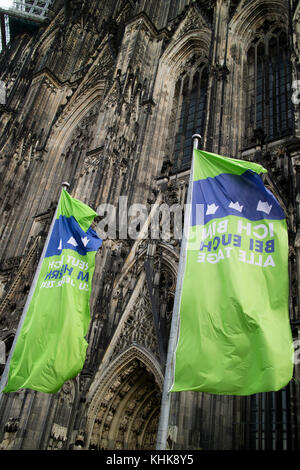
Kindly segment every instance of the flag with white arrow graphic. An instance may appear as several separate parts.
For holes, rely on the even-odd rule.
[[[186,262],[182,285],[180,304],[180,323],[177,347],[174,356],[175,371],[172,391],[201,391],[215,394],[236,395],[249,395],[261,392],[276,391],[287,385],[293,374],[293,356],[292,337],[289,319],[288,238],[284,211],[272,193],[265,187],[259,173],[268,173],[265,168],[255,163],[225,157],[199,150],[194,150],[192,198],[186,256]],[[202,221],[199,221],[199,204],[202,208]]]
[[[90,309],[89,305],[96,253],[103,241],[91,227],[93,220],[97,214],[94,210],[80,201],[73,198],[63,188],[44,256],[41,260],[41,265],[35,288],[14,347],[8,366],[7,382],[3,392],[12,392],[23,388],[27,388],[47,393],[55,393],[60,389],[64,382],[76,376],[83,369],[88,344],[85,338],[90,322]]]

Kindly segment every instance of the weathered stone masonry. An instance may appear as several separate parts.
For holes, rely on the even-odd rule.
[[[290,69],[289,81],[299,79],[300,2],[281,0],[151,0],[69,1],[57,0],[52,5],[50,18],[36,33],[19,35],[0,56],[0,77],[7,85],[7,101],[0,109],[0,336],[9,351],[58,198],[62,181],[70,182],[70,193],[96,209],[100,203],[118,204],[119,196],[128,196],[128,203],[159,204],[185,204],[189,172],[187,145],[192,132],[201,130],[204,149],[225,155],[259,161],[269,169],[266,183],[279,199],[288,217],[290,248],[290,314],[295,339],[299,338],[299,187],[300,150],[299,105],[291,103],[291,87],[286,114],[289,128],[282,127],[272,140],[256,127],[259,117],[259,76],[250,77],[249,50],[257,44],[268,45],[266,37],[285,37]],[[155,444],[168,340],[176,282],[180,246],[171,229],[170,240],[121,239],[106,242],[97,256],[91,304],[92,321],[88,335],[89,346],[85,366],[80,375],[64,385],[59,393],[51,396],[26,389],[6,396],[0,402],[0,449],[152,449]],[[294,380],[282,392],[246,397],[215,396],[203,393],[186,392],[172,396],[168,447],[175,449],[299,449],[299,385]],[[276,114],[276,105],[263,92],[266,126],[270,129],[270,108]],[[192,126],[193,99],[203,114]],[[251,79],[255,84],[256,101],[250,98]],[[299,365],[294,375],[299,380]]]

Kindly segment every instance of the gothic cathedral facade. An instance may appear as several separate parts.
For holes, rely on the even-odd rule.
[[[71,194],[95,209],[104,202],[118,208],[125,197],[127,206],[142,204],[150,209],[155,204],[185,204],[192,151],[192,134],[202,134],[202,149],[223,155],[260,162],[269,170],[264,183],[274,192],[286,213],[289,231],[290,317],[294,340],[299,341],[299,315],[300,183],[300,124],[299,117],[300,1],[291,0],[57,0],[50,5],[49,19],[34,30],[18,31],[1,55],[0,78],[6,85],[6,100],[0,107],[0,339],[8,355],[58,199],[62,181],[69,181]],[[171,222],[169,239],[121,236],[118,225],[114,239],[107,239],[97,255],[91,303],[91,323],[87,338],[89,344],[85,365],[79,376],[67,382],[57,394],[49,395],[26,389],[4,395],[0,403],[0,449],[154,449],[159,418],[165,365],[180,251],[180,241],[174,234]],[[175,393],[172,397],[167,446],[171,449],[300,449],[300,405],[299,368],[295,365],[295,378],[284,390],[245,397],[221,396],[193,392]]]

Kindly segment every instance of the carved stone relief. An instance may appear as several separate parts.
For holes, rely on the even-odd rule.
[[[114,358],[122,351],[126,349],[133,344],[140,344],[150,351],[157,357],[158,349],[156,336],[154,328],[153,319],[149,297],[146,285],[144,285],[140,295],[132,310],[124,323],[116,345],[112,354],[112,358]]]
[[[67,428],[58,424],[54,423],[52,427],[48,448],[48,450],[58,450],[62,449],[63,445],[67,438]]]
[[[10,418],[5,425],[4,430],[5,430],[4,437],[1,443],[0,444],[0,450],[11,450],[19,427],[19,418]]]
[[[191,7],[188,12],[185,18],[181,20],[181,22],[177,30],[174,34],[172,39],[176,41],[186,34],[188,32],[199,29],[207,28],[208,26],[206,21],[196,9],[195,7]],[[173,30],[178,24],[179,18],[172,22],[169,26],[170,30]]]
[[[146,369],[144,363],[137,359],[133,359],[128,365],[123,367],[112,380],[111,384],[103,394],[102,400],[98,407],[88,447],[91,449],[141,449],[154,448],[154,441],[153,437],[156,433],[157,429],[157,418],[160,407],[160,391],[152,376]]]

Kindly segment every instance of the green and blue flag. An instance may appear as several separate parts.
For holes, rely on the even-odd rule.
[[[41,265],[40,273],[9,363],[8,380],[3,392],[12,392],[23,388],[27,388],[47,393],[55,393],[60,389],[64,382],[74,377],[82,370],[85,360],[88,343],[85,338],[90,322],[90,309],[89,305],[96,253],[103,241],[90,226],[97,213],[80,201],[73,198],[63,188],[59,203],[56,217],[44,258]]]
[[[293,375],[293,352],[291,331],[289,319],[288,236],[284,212],[273,194],[265,187],[259,174],[268,172],[261,165],[246,161],[237,160],[194,149],[192,200],[186,256],[186,263],[181,293],[179,337],[174,359],[175,365],[174,381],[171,391],[202,391],[214,394],[237,395],[249,395],[260,392],[276,391],[287,385]]]

